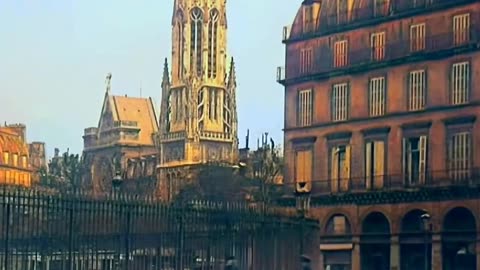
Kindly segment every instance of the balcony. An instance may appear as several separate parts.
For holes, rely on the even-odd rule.
[[[293,36],[289,34],[287,38],[284,37],[283,42],[301,40],[308,38],[336,33],[366,26],[370,24],[375,24],[421,14],[471,3],[477,0],[402,0],[400,1],[389,1],[394,3],[390,6],[385,3],[381,3],[360,8],[356,8],[349,12],[335,13],[333,15],[321,17],[318,21],[319,27],[309,31],[305,31]]]
[[[349,203],[360,204],[365,203],[370,204],[372,200],[382,203],[389,203],[407,201],[411,200],[420,201],[455,199],[467,199],[476,196],[480,198],[480,168],[478,169],[448,170],[440,171],[434,171],[426,173],[425,177],[414,179],[401,175],[387,175],[357,178],[322,180],[317,180],[312,182],[311,196],[317,200],[326,204],[333,203]],[[286,188],[290,190],[294,189],[295,184],[289,184]]]
[[[466,30],[464,34],[451,31],[427,37],[421,41],[418,40],[402,39],[385,44],[385,46],[373,48],[371,46],[349,51],[346,59],[342,59],[335,64],[332,48],[327,47],[314,49],[316,53],[320,53],[322,61],[314,62],[312,66],[309,70],[301,69],[303,65],[300,55],[300,51],[289,56],[287,63],[289,67],[287,76],[283,77],[277,75],[277,82],[284,84],[289,84],[350,74],[362,72],[372,69],[382,68],[389,66],[403,64],[407,62],[413,62],[424,61],[432,59],[438,59],[455,54],[471,51],[478,49],[478,44],[480,40],[480,25],[471,25],[470,29]],[[412,51],[412,44],[415,44],[417,50]]]

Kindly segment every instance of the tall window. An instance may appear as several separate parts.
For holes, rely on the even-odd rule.
[[[26,156],[22,156],[22,157],[21,161],[22,165],[23,168],[27,168],[28,167],[27,162],[27,157]]]
[[[460,45],[469,42],[470,38],[470,14],[461,14],[463,15],[458,15],[453,17],[453,41],[455,45]]]
[[[217,72],[217,44],[218,34],[217,36],[218,29],[219,17],[219,13],[217,9],[213,9],[210,11],[210,15],[208,27],[208,78],[216,78]]]
[[[425,37],[425,23],[420,23],[422,24],[416,24],[411,26],[410,29],[410,50],[411,52],[415,52],[424,50],[426,46]]]
[[[184,59],[184,25],[183,27],[184,20],[183,15],[181,11],[179,11],[178,13],[177,11],[177,16],[178,20],[176,25],[177,31],[176,29],[177,35],[177,75],[179,79],[183,79],[184,65],[183,61]]]
[[[450,87],[451,91],[451,95],[450,99],[452,105],[464,104],[469,102],[470,88],[470,66],[468,61],[453,64],[451,71],[451,85]]]
[[[372,60],[379,61],[379,60],[383,60],[385,57],[385,32],[379,32],[375,33],[372,33],[371,38],[372,58]]]
[[[209,114],[209,118],[213,120],[218,120],[219,116],[219,112],[220,113],[218,109],[220,102],[220,93],[219,89],[214,88],[210,88],[209,95],[209,110],[210,108]]]
[[[348,119],[349,115],[348,116],[349,102],[349,85],[350,84],[346,83],[333,84],[332,95],[332,101],[331,99],[332,107],[332,121],[344,121]]]
[[[414,136],[414,137],[403,138],[403,156],[404,172],[405,180],[407,185],[411,185],[424,184],[426,176],[427,156],[427,136]]]
[[[9,155],[10,157],[9,152],[4,152],[3,155],[3,162],[5,165],[9,165],[10,163],[9,157]]]
[[[348,44],[347,40],[342,40],[334,43],[334,67],[343,67],[347,65],[348,61]]]
[[[203,59],[202,58],[202,36],[203,18],[203,14],[200,8],[196,7],[191,10],[191,40],[190,57],[191,69],[196,71],[197,76],[201,76]]]
[[[339,145],[331,148],[331,161],[330,165],[331,191],[336,192],[348,191],[349,187],[350,179],[351,150],[350,145]]]
[[[365,167],[366,187],[367,189],[378,188],[382,188],[384,183],[385,165],[384,167],[385,159],[385,144],[383,140],[373,140],[375,141],[370,141],[365,144]]]
[[[408,96],[408,111],[414,111],[421,110],[425,108],[426,93],[426,81],[425,70],[416,70],[418,71],[413,71],[409,73]]]
[[[455,180],[468,179],[470,176],[470,171],[472,162],[471,157],[472,157],[471,134],[469,131],[465,131],[452,134],[449,138],[448,143],[448,165],[450,177]]]
[[[312,48],[302,48],[300,52],[300,73],[303,74],[308,73],[312,71],[313,63],[313,52]]]
[[[302,150],[297,150],[295,153],[295,180],[297,187],[296,186],[297,191],[310,191],[311,187],[312,177],[312,149],[304,149]]]
[[[369,115],[372,117],[380,116],[385,114],[386,90],[385,77],[378,77],[370,79],[369,87]]]
[[[13,166],[18,167],[19,166],[18,161],[18,154],[13,154]]]
[[[303,90],[299,91],[298,96],[298,100],[297,104],[298,108],[298,112],[297,125],[300,126],[307,126],[311,125],[313,116],[313,100],[312,91],[313,90],[309,89],[307,90]]]

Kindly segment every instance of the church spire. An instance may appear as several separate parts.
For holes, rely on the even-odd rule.
[[[169,73],[168,61],[167,58],[165,58],[164,63],[163,75],[162,80],[162,88],[164,85],[168,85],[170,84]]]
[[[232,57],[231,56],[230,63],[230,67],[228,73],[228,79],[227,88],[230,89],[233,87],[234,89],[236,86],[236,74],[234,58]]]

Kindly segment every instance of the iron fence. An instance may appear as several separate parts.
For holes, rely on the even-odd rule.
[[[80,270],[149,269],[224,269],[225,259],[230,256],[235,256],[239,269],[298,269],[299,257],[301,253],[309,253],[310,249],[303,243],[303,239],[313,238],[310,234],[316,233],[317,224],[296,216],[294,209],[286,209],[280,210],[259,205],[253,205],[242,202],[217,202],[197,201],[175,204],[165,204],[152,197],[147,198],[125,195],[114,195],[95,197],[79,192],[64,194],[47,194],[39,191],[3,188],[0,192],[0,269],[50,270],[71,269]]]

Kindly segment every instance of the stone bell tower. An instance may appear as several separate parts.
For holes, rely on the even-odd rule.
[[[162,87],[162,97],[158,139],[159,155],[158,177],[160,194],[163,198],[170,199],[187,183],[195,179],[195,172],[199,165],[209,163],[220,163],[232,165],[237,163],[238,153],[235,68],[233,59],[227,59],[227,37],[226,0],[175,0],[172,22],[172,55],[171,74],[165,59]]]

